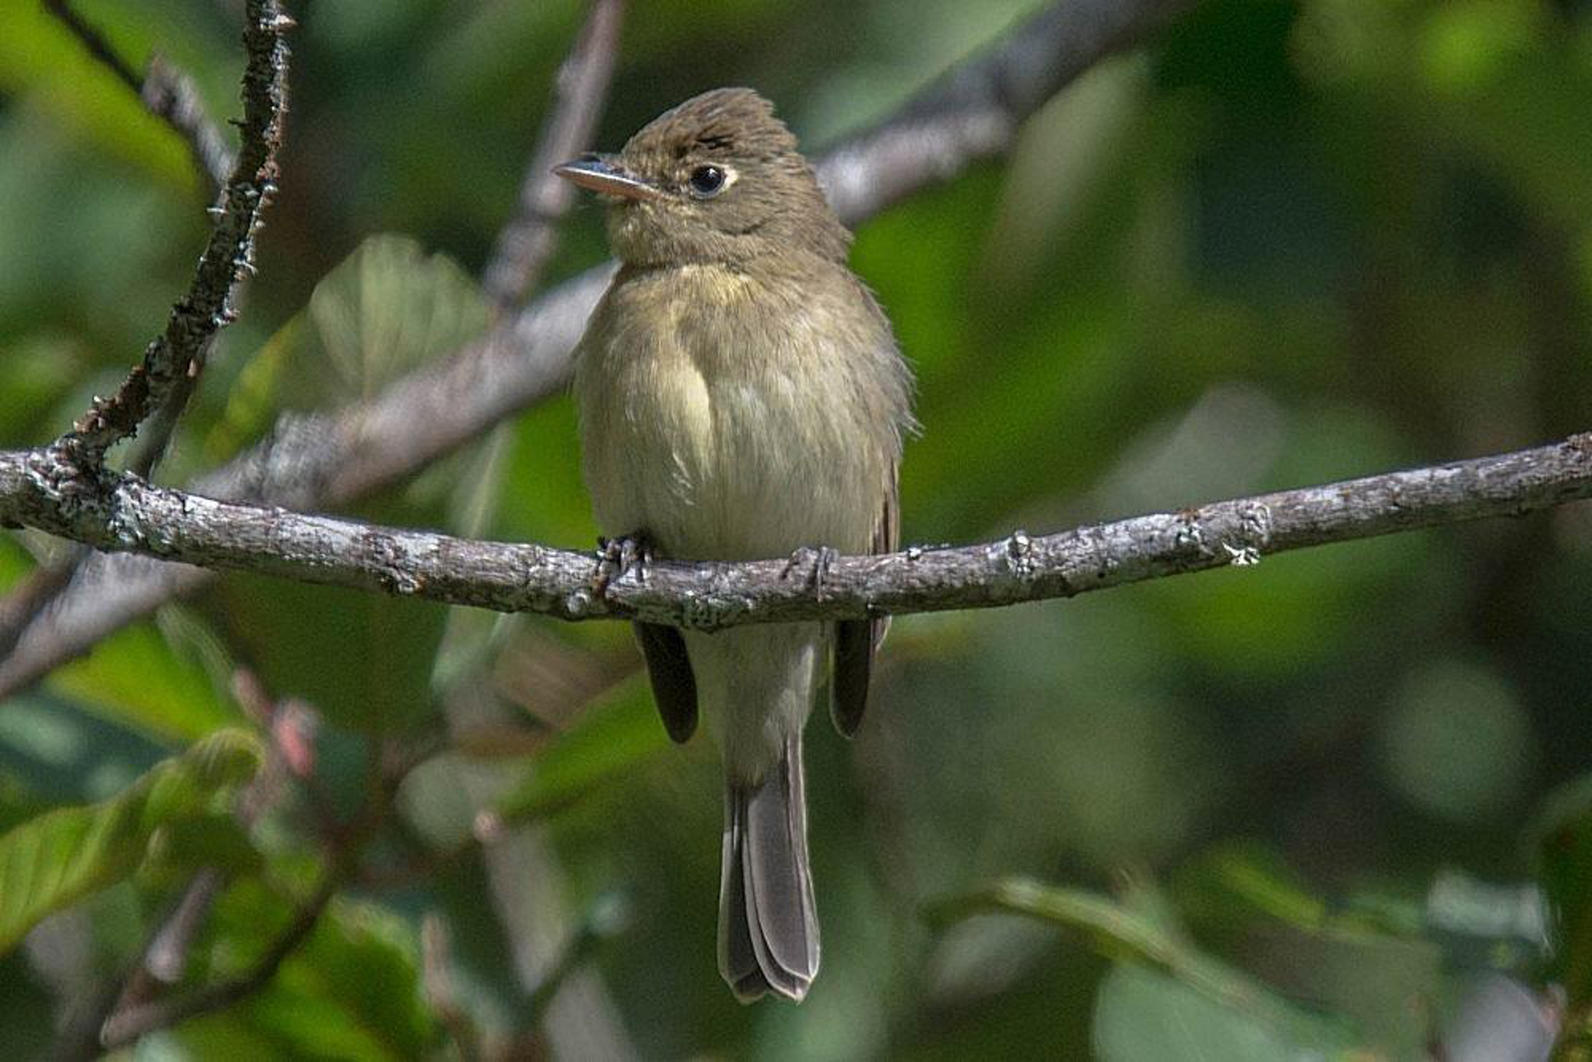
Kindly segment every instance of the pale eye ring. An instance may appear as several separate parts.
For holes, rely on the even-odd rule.
[[[729,185],[729,176],[724,168],[714,165],[702,165],[693,170],[688,179],[688,185],[692,196],[703,199],[711,198],[722,192]]]

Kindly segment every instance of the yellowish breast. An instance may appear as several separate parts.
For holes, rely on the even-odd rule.
[[[763,282],[717,266],[685,266],[621,277],[599,308],[577,355],[576,394],[580,412],[585,475],[604,534],[646,531],[666,555],[727,558],[777,557],[803,546],[827,545],[847,552],[867,549],[889,479],[895,432],[866,401],[867,352],[854,349],[868,337],[834,326],[836,308],[795,297]]]

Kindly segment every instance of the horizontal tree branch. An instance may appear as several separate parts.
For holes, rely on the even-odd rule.
[[[480,541],[204,498],[103,471],[89,478],[50,450],[0,453],[0,519],[32,526],[106,550],[130,551],[217,569],[238,570],[508,612],[536,612],[568,620],[602,617],[634,618],[709,631],[738,624],[991,607],[1061,597],[1179,573],[1250,563],[1282,551],[1494,516],[1517,515],[1592,497],[1592,432],[1528,450],[1153,514],[1041,536],[1018,532],[995,542],[959,547],[913,548],[888,555],[840,558],[827,563],[782,558],[744,563],[657,561],[597,588],[593,554],[540,546]]]
[[[190,485],[194,493],[308,509],[333,507],[400,479],[564,387],[569,373],[569,355],[614,266],[608,262],[557,286],[445,362],[416,371],[373,398],[332,413],[283,419],[268,439],[228,465]],[[931,85],[899,111],[816,161],[819,174],[840,214],[853,224],[916,190],[950,179],[975,162],[1008,149],[1022,120],[1043,104],[1042,86],[1054,93],[1090,64],[1131,44],[1187,5],[1188,0],[1060,0],[1016,26],[993,47]],[[84,562],[71,585],[21,632],[10,653],[0,655],[0,698],[16,691],[172,598],[199,590],[211,575],[202,569],[156,562],[142,557],[101,555]],[[966,136],[970,116],[1003,104],[1011,108],[999,135]],[[933,166],[923,166],[892,131],[909,126],[924,149],[932,148]],[[1057,77],[1029,79],[1025,94],[992,88],[1013,82],[1018,70],[1041,71],[1053,63]],[[889,188],[887,197],[870,190]]]

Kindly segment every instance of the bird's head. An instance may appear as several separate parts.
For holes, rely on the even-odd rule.
[[[694,263],[747,264],[762,258],[805,251],[832,260],[844,260],[850,237],[825,200],[810,166],[798,151],[796,139],[775,115],[771,104],[750,88],[724,88],[701,94],[664,113],[635,134],[618,154],[588,154],[555,168],[558,175],[609,200],[609,238],[615,254],[625,262],[643,266]]]

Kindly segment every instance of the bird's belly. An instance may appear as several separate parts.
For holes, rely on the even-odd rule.
[[[852,433],[805,380],[764,370],[755,377],[710,379],[693,362],[685,358],[670,366],[638,360],[621,371],[606,390],[614,407],[596,418],[622,430],[587,429],[588,482],[605,534],[645,531],[664,555],[701,558],[746,559],[782,556],[802,546],[830,546],[847,553],[867,550],[877,515],[885,471],[871,468],[858,432]]]

